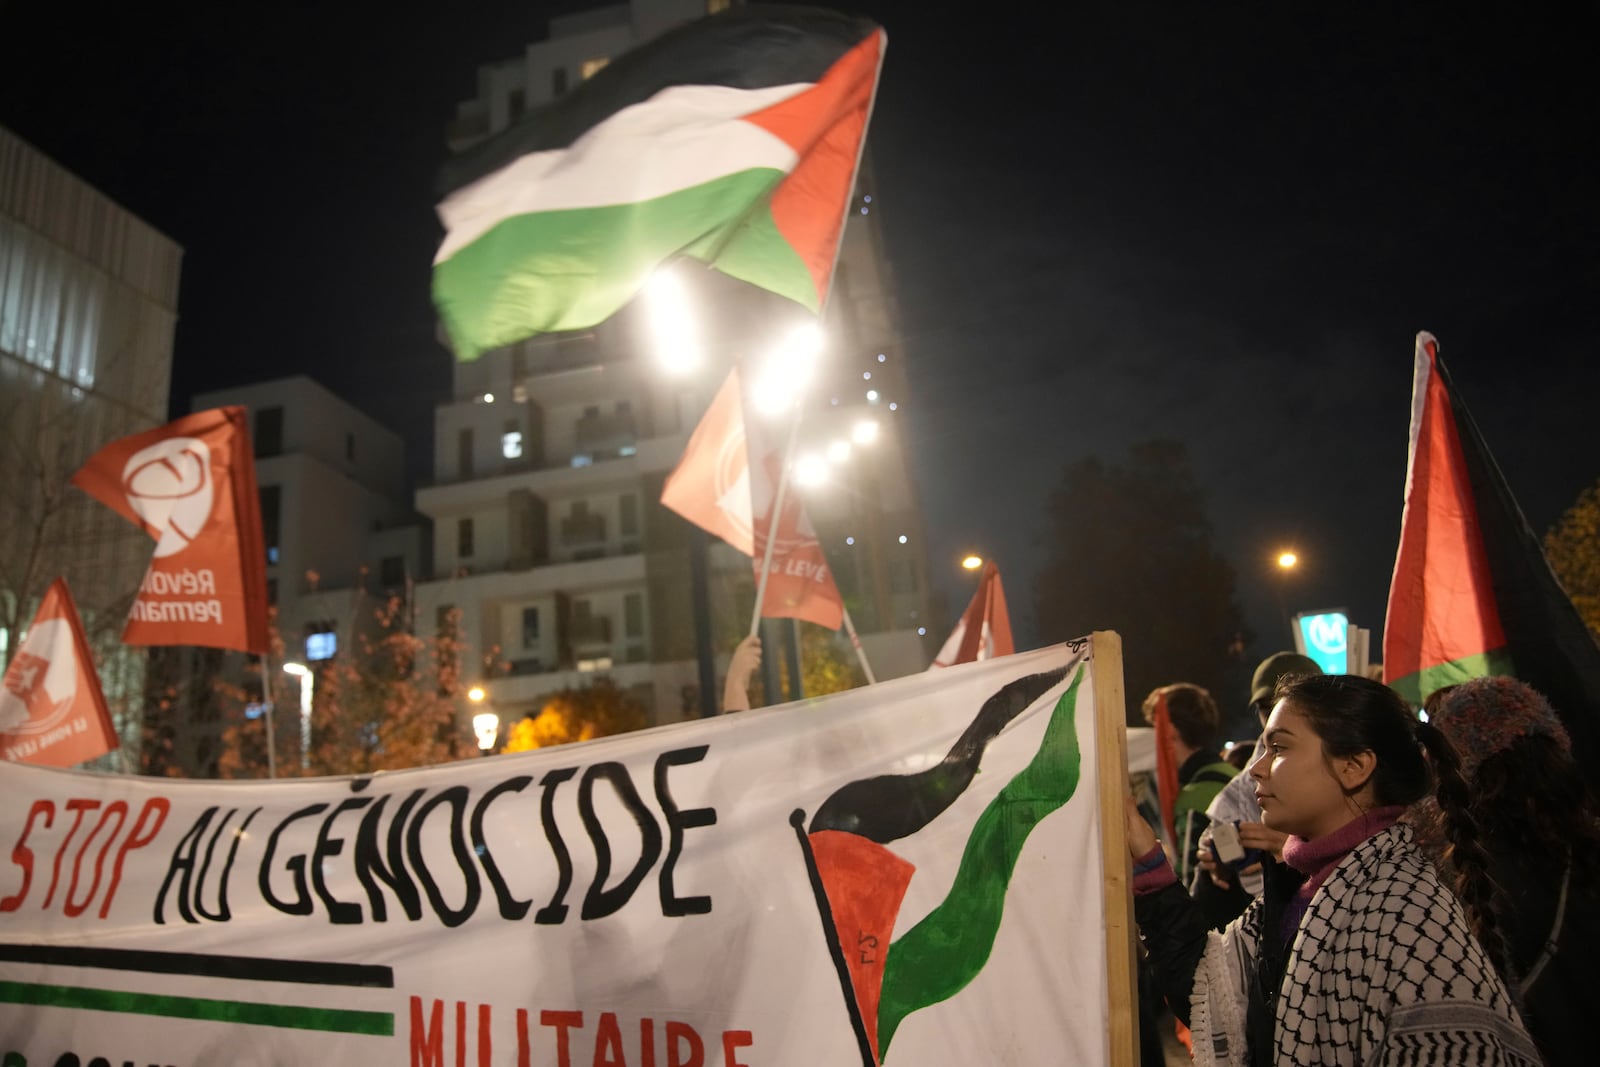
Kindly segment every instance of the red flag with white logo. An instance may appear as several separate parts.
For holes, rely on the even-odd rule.
[[[997,567],[991,560],[984,565],[978,588],[960,620],[934,660],[933,667],[943,667],[1013,654],[1015,647],[1003,587]]]
[[[67,768],[110,752],[119,745],[79,618],[64,580],[58,578],[48,589],[30,628],[0,682],[0,759]]]
[[[244,406],[230,406],[192,414],[159,428],[122,438],[102,448],[71,479],[75,485],[144,529],[158,544],[129,616],[121,640],[130,645],[192,645],[261,653],[268,649],[265,558],[255,471]]]
[[[739,370],[733,369],[690,439],[683,458],[665,483],[661,503],[754,559],[758,583],[781,467],[781,453],[767,446],[747,423]],[[814,530],[796,493],[786,490],[761,616],[799,618],[836,631],[842,624],[843,603]],[[761,455],[760,462],[751,463],[751,454]]]

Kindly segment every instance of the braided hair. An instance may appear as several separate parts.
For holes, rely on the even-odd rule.
[[[1497,968],[1506,969],[1507,949],[1494,909],[1495,895],[1483,833],[1472,810],[1470,790],[1462,775],[1459,755],[1446,737],[1431,725],[1421,722],[1404,699],[1386,685],[1358,676],[1344,675],[1288,676],[1280,679],[1275,696],[1288,702],[1311,723],[1329,758],[1351,757],[1370,750],[1377,758],[1369,783],[1378,806],[1411,805],[1431,794],[1437,799],[1441,830],[1449,845],[1449,854],[1456,871],[1458,891],[1474,934]]]

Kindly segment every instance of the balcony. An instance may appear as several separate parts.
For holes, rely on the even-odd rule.
[[[578,420],[576,427],[575,453],[579,456],[587,456],[592,463],[636,454],[638,438],[636,418],[630,410],[607,414],[587,414]]]
[[[570,621],[568,630],[571,644],[575,648],[591,648],[597,646],[610,646],[612,639],[612,622],[608,616],[590,616],[579,618],[574,618]]]
[[[606,531],[605,516],[597,514],[570,515],[560,521],[560,534],[561,544],[566,547],[591,546],[603,546],[606,539]]]

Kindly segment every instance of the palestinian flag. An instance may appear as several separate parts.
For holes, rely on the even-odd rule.
[[[1057,701],[1037,752],[981,812],[968,837],[954,879],[941,903],[899,938],[891,940],[899,909],[916,868],[885,846],[922,830],[957,801],[980,772],[984,751],[1008,724],[1065,678],[1068,667],[1012,681],[988,698],[941,763],[915,774],[881,776],[847,783],[825,800],[805,830],[803,811],[791,817],[809,868],[827,938],[851,1013],[864,1067],[883,1063],[896,1030],[910,1014],[953,997],[973,981],[986,964],[1000,926],[1010,879],[1028,835],[1046,816],[1066,804],[1076,790],[1081,766],[1075,718],[1082,671]]]
[[[1562,716],[1582,765],[1595,768],[1600,757],[1600,651],[1550,566],[1468,410],[1453,387],[1432,335],[1417,335],[1410,454],[1401,537],[1389,600],[1383,640],[1385,681],[1416,705],[1440,688],[1485,675],[1512,674],[1542,692]]]
[[[435,258],[433,296],[459,359],[465,361],[538,333],[588,328],[607,318],[632,299],[658,265],[682,255],[819,311],[825,299],[861,153],[885,44],[883,32],[869,20],[814,8],[740,6],[677,28],[612,61],[570,94],[529,115],[520,124],[453,161],[444,177],[449,193],[437,208],[446,234]]]

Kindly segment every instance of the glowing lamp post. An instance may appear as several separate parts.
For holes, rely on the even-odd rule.
[[[282,669],[290,675],[298,677],[300,682],[300,712],[301,716],[300,747],[301,765],[302,769],[309,769],[309,752],[311,737],[311,718],[313,703],[314,673],[307,665],[295,662],[285,662]]]
[[[488,754],[493,748],[497,739],[500,723],[499,715],[495,712],[485,709],[473,714],[472,723],[478,746],[482,754]],[[482,686],[473,686],[468,690],[467,697],[470,702],[481,708],[488,694]]]

